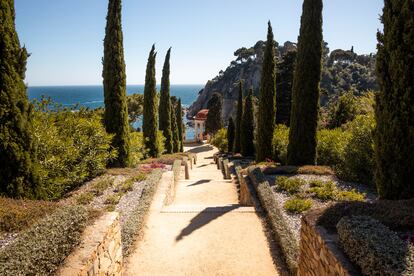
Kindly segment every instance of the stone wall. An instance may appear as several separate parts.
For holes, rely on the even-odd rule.
[[[300,256],[297,276],[298,275],[313,275],[317,276],[322,275],[360,275],[342,252],[337,246],[337,235],[328,233],[324,228],[315,224],[315,215],[311,212],[302,217],[300,245]]]
[[[56,274],[62,276],[83,275],[87,276],[94,275],[122,275],[122,255],[121,230],[119,220],[119,214],[116,212],[109,212],[111,213],[106,213],[85,229],[81,243],[66,259],[62,266]]]

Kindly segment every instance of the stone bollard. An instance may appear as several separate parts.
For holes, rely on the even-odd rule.
[[[231,179],[229,167],[229,163],[228,159],[224,159],[226,160],[223,160],[223,165],[224,179]]]
[[[186,157],[184,157],[182,163],[185,167],[185,179],[188,180],[190,178],[189,173],[189,169],[187,160],[189,159]]]

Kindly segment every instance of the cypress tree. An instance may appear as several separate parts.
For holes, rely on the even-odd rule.
[[[123,167],[128,166],[130,158],[129,139],[129,132],[128,115],[126,95],[126,78],[123,45],[123,36],[121,22],[121,0],[109,0],[104,43],[103,72],[103,82],[105,109],[104,114],[104,120],[106,131],[114,135],[112,143],[113,147],[117,149],[118,153],[117,159],[112,161],[110,165],[117,167]]]
[[[381,19],[384,25],[384,33],[378,33],[377,73],[380,90],[376,97],[375,115],[377,124],[377,128],[375,132],[375,149],[376,169],[375,178],[379,196],[385,199],[414,198],[414,164],[413,160],[414,154],[414,35],[414,5],[412,1],[406,1],[386,0]]]
[[[228,123],[227,133],[228,147],[228,151],[231,152],[234,147],[235,149],[235,144],[234,146],[235,140],[235,126],[232,117],[230,117]]]
[[[179,97],[176,110],[176,117],[178,129],[179,147],[179,152],[183,152],[184,150],[184,146],[183,135],[184,137],[183,128],[183,124],[182,115],[183,117],[182,111],[182,107],[181,100]]]
[[[177,116],[177,111],[179,102],[177,98],[175,97],[171,97],[172,108],[171,112],[172,130],[172,136],[173,152],[175,153],[180,151],[181,145],[180,147],[179,128],[179,119]]]
[[[159,157],[161,153],[160,151],[158,137],[157,133],[158,129],[158,115],[157,104],[158,98],[156,88],[155,65],[156,57],[155,46],[153,45],[150,52],[147,65],[145,82],[144,95],[143,127],[143,134],[145,141],[145,146],[148,151],[148,155],[151,157]]]
[[[223,128],[222,109],[223,102],[221,94],[217,93],[213,93],[212,97],[208,102],[207,107],[209,111],[207,117],[207,119],[205,125],[206,132],[214,135],[217,131]]]
[[[275,43],[271,25],[269,20],[268,25],[268,30],[266,46],[264,56],[260,88],[258,123],[257,138],[256,161],[263,161],[267,158],[272,158],[272,139],[275,125],[276,107],[276,70],[275,47]]]
[[[235,131],[234,148],[234,152],[236,153],[240,153],[241,151],[241,128],[243,112],[243,82],[241,79],[239,82],[239,93],[237,107],[236,127]],[[233,147],[231,149],[229,144],[229,150],[230,152]]]
[[[244,105],[244,110],[242,119],[241,132],[241,154],[244,156],[254,156],[254,118],[253,95],[253,88],[251,88],[248,93],[247,97],[245,98]]]
[[[277,82],[276,105],[276,125],[281,124],[288,126],[290,125],[291,104],[292,98],[292,90],[294,70],[296,58],[297,50],[290,50],[283,55],[282,60],[278,65]]]
[[[319,86],[321,75],[322,41],[322,0],[304,0],[301,22],[300,34],[298,40],[298,48],[292,93],[292,104],[287,162],[291,165],[305,165],[315,164],[316,158],[316,134],[318,117],[319,97]]]
[[[173,142],[171,122],[171,116],[172,112],[171,112],[170,89],[170,82],[169,78],[170,72],[170,56],[171,48],[169,48],[166,55],[162,73],[161,86],[160,94],[159,115],[159,128],[163,133],[164,137],[166,138],[165,143],[165,148],[167,153],[173,153]]]
[[[28,54],[25,48],[21,48],[18,36],[15,27],[15,12],[13,0],[2,0],[0,3],[0,165],[0,195],[6,195],[14,197],[41,197],[39,181],[36,168],[36,149],[33,137],[32,123],[30,118],[31,108],[27,98],[26,88],[24,81]]]

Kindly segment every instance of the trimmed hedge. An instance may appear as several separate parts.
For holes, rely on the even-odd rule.
[[[285,166],[267,167],[263,169],[263,173],[266,174],[277,174],[275,175],[284,174],[301,174],[322,175],[333,175],[335,174],[333,170],[329,167],[327,166],[314,166],[308,165],[306,166]]]
[[[369,217],[363,216],[357,216],[353,217],[343,217],[338,223],[337,228],[341,244],[345,252],[352,261],[360,267],[363,274],[368,275],[414,275],[414,246],[401,240],[396,233],[392,231],[378,221]]]
[[[295,237],[293,233],[287,225],[282,214],[283,210],[280,210],[277,203],[270,185],[261,171],[259,167],[248,167],[248,173],[256,190],[262,206],[266,211],[271,225],[273,236],[280,246],[285,260],[292,275],[296,275],[300,250],[299,249],[299,242]]]
[[[45,218],[26,231],[21,233],[14,242],[0,250],[0,275],[49,275],[56,271],[63,261],[80,242],[82,233],[91,217],[91,212],[84,207],[78,206],[65,206]]]
[[[131,252],[131,246],[137,238],[137,234],[141,232],[145,224],[145,219],[147,215],[154,195],[156,191],[162,175],[162,170],[155,169],[147,176],[141,196],[133,212],[129,216],[126,220],[121,230],[121,237],[123,249],[123,255],[124,257],[128,256]]]

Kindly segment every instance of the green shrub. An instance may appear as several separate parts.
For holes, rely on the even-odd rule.
[[[282,125],[277,125],[274,131],[272,143],[274,151],[274,160],[284,165],[287,163],[287,149],[289,141],[289,129],[287,126],[280,124]]]
[[[277,188],[286,192],[292,195],[300,192],[302,187],[306,184],[306,181],[303,180],[298,178],[291,178],[284,176],[278,176],[276,180]]]
[[[133,176],[133,181],[138,182],[144,181],[146,179],[147,175],[145,173],[141,172],[140,171],[137,175]]]
[[[134,182],[135,182],[134,179],[127,179],[127,180],[121,183],[118,188],[121,193],[126,193],[133,190]]]
[[[317,136],[317,165],[328,165],[334,167],[343,162],[344,160],[344,151],[350,137],[350,133],[339,129],[323,129],[318,131]]]
[[[313,194],[314,197],[324,201],[331,200],[335,200],[336,198],[337,189],[335,183],[332,181],[325,181],[322,186],[316,186],[311,187],[308,191],[308,192]],[[315,182],[314,181],[313,185],[317,184],[318,185],[321,183]]]
[[[40,177],[46,194],[49,199],[56,199],[86,180],[96,176],[104,171],[109,160],[116,157],[116,151],[110,147],[112,136],[106,133],[99,111],[90,111],[83,108],[77,111],[73,109],[63,108],[59,106],[55,106],[51,109],[51,102],[47,100],[43,100],[40,102],[35,102],[35,109],[33,116],[34,137],[38,146],[38,157],[40,168]]]
[[[324,181],[320,180],[311,180],[308,184],[310,185],[308,186],[312,188],[315,187],[323,187],[325,183]]]
[[[400,239],[397,234],[376,220],[365,216],[355,216],[353,217],[344,217],[338,222],[337,229],[341,244],[345,252],[351,260],[359,266],[364,275],[414,275],[414,247]]]
[[[115,179],[106,177],[101,179],[100,179],[96,182],[93,184],[91,189],[93,193],[97,196],[98,196],[102,195],[104,191],[113,185],[114,180]]]
[[[142,132],[131,132],[130,135],[130,148],[131,162],[131,166],[135,167],[136,166],[140,163],[140,161],[148,157],[148,149],[145,148],[145,144],[143,134]],[[163,134],[161,130],[157,132],[158,137],[157,141],[158,143],[156,147],[159,149],[160,153],[164,153],[165,151],[165,143],[166,139]]]
[[[120,200],[122,195],[118,193],[113,194],[109,195],[108,195],[105,200],[105,204],[108,205],[114,205],[118,204]]]
[[[365,199],[365,195],[366,194],[357,192],[355,189],[353,189],[349,191],[341,190],[337,191],[336,196],[336,200],[341,201],[362,201]]]
[[[299,214],[304,212],[308,210],[312,207],[313,203],[312,200],[308,199],[295,198],[291,199],[290,199],[285,202],[284,207],[288,212]]]
[[[93,201],[95,194],[92,192],[84,192],[80,194],[75,198],[77,204],[84,205],[86,205]]]
[[[228,145],[227,136],[227,130],[223,128],[219,130],[218,130],[216,134],[215,133],[210,142],[210,143],[218,148],[220,152],[227,152]]]
[[[0,275],[50,275],[54,273],[69,254],[79,243],[81,239],[81,235],[84,229],[91,217],[91,213],[86,208],[78,206],[69,206],[59,209],[34,225],[29,229],[21,233],[14,242],[0,249]]]

